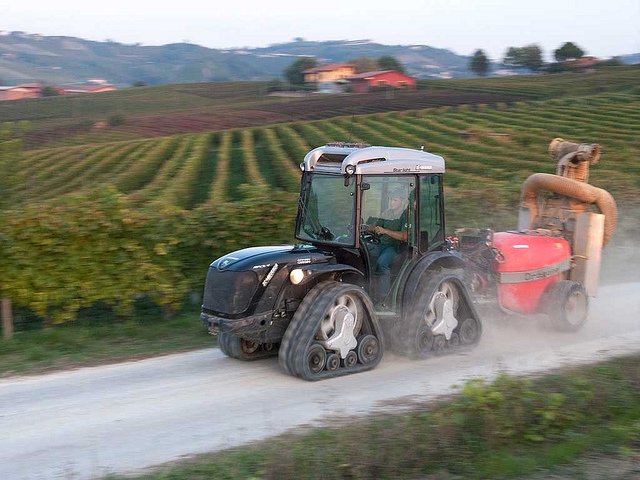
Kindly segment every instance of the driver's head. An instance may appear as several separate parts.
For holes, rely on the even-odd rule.
[[[400,189],[393,189],[389,194],[389,199],[391,206],[396,206],[402,203],[403,202],[405,197]]]

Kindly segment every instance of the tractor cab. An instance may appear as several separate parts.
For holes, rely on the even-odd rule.
[[[316,148],[307,154],[301,167],[303,171],[295,238],[332,252],[339,263],[351,265],[363,274],[363,284],[376,306],[376,310],[398,312],[402,298],[404,280],[417,259],[431,251],[442,250],[444,246],[444,208],[442,186],[444,161],[441,157],[419,150],[338,143]]]

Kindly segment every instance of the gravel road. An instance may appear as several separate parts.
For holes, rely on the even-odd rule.
[[[340,419],[430,398],[450,392],[453,385],[478,376],[490,378],[503,371],[519,374],[539,372],[565,365],[597,361],[611,356],[640,351],[640,282],[601,287],[598,298],[592,302],[589,322],[577,333],[562,334],[550,331],[531,319],[512,318],[486,321],[483,339],[472,351],[421,361],[413,361],[387,354],[377,369],[365,373],[310,384],[287,376],[280,371],[276,358],[247,363],[226,358],[215,348],[127,363],[74,370],[33,377],[19,377],[0,381],[0,479],[76,479],[95,478],[111,473],[136,472],[150,466],[195,453],[215,450],[256,440],[303,425],[335,424]]]

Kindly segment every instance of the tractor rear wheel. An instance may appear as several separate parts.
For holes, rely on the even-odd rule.
[[[580,283],[568,280],[563,280],[551,285],[545,293],[543,301],[545,306],[545,311],[552,321],[555,327],[561,330],[570,331],[575,331],[582,327],[587,320],[588,310],[588,297],[584,286]]]
[[[406,330],[402,333],[404,353],[416,358],[425,358],[429,356],[443,354],[447,349],[457,347],[461,344],[473,344],[479,340],[481,333],[481,326],[478,320],[468,317],[464,312],[463,303],[467,300],[463,292],[462,280],[455,270],[442,269],[431,273],[425,284],[421,294],[413,304]]]
[[[318,284],[309,291],[298,308],[284,335],[279,354],[279,361],[283,369],[289,373],[307,380],[318,380],[366,370],[373,368],[379,363],[383,353],[383,344],[379,328],[372,316],[373,308],[371,301],[363,289],[355,285],[333,281],[326,281]],[[357,363],[361,357],[365,361]],[[359,351],[361,341],[364,345]]]
[[[277,352],[277,345],[272,343],[267,343],[263,344],[244,339],[230,333],[224,332],[220,332],[218,336],[218,343],[221,350],[224,354],[232,358],[250,361],[275,355]]]

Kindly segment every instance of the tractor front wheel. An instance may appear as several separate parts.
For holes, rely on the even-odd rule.
[[[230,333],[224,332],[220,332],[218,336],[218,343],[221,350],[224,354],[232,358],[249,361],[267,357],[277,354],[277,345],[272,343],[259,343],[244,339]]]

